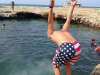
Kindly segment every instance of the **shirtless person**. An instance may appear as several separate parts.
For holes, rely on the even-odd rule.
[[[92,39],[91,47],[92,46],[96,46],[96,39]]]
[[[3,24],[3,28],[5,28],[5,24]]]
[[[50,4],[49,8],[50,8],[49,12],[48,21],[48,29],[47,33],[48,37],[49,38],[58,45],[59,49],[56,49],[56,55],[54,56],[52,65],[54,70],[55,75],[61,75],[60,66],[63,65],[65,66],[66,75],[71,75],[71,69],[70,64],[74,65],[79,56],[80,56],[81,52],[81,47],[80,45],[76,40],[68,31],[69,25],[70,25],[70,21],[71,21],[74,8],[77,1],[75,0],[71,0],[71,6],[69,11],[67,17],[66,21],[62,29],[57,31],[57,30],[54,29],[53,20],[53,12],[54,0],[50,0]]]

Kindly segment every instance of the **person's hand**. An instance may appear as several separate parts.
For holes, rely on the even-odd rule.
[[[75,6],[75,5],[77,2],[77,0],[71,0],[71,6]]]
[[[55,0],[54,2],[54,0],[50,0],[50,6],[53,7],[54,5]]]

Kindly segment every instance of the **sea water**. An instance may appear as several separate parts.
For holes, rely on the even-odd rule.
[[[31,4],[16,4],[15,2],[15,6],[27,6],[40,7],[49,7],[49,5],[43,5]],[[100,8],[100,7],[87,6],[83,6],[83,5],[80,7],[85,8]],[[11,4],[0,3],[0,6],[11,6]],[[63,7],[63,5],[56,5],[53,7]]]
[[[55,50],[59,47],[49,39],[48,39],[47,35],[47,31],[48,25],[47,19],[21,19],[19,20],[1,20],[0,23],[0,75],[54,75],[52,64],[53,58],[55,54]],[[71,65],[72,71],[72,75],[89,75],[98,64],[100,64],[100,59],[97,55],[94,49],[97,47],[91,47],[91,43],[92,39],[97,39],[97,45],[100,45],[100,30],[98,30],[91,28],[91,27],[80,24],[71,24],[69,28],[69,32],[76,38],[81,45],[82,47],[82,52],[79,58],[75,64],[76,65]],[[54,28],[57,30],[59,30],[59,25],[62,25],[66,22],[62,20],[56,21],[58,20],[54,20]],[[61,71],[62,75],[65,75],[65,70],[63,65],[60,69],[61,69]],[[3,24],[5,24],[5,28],[2,27]]]

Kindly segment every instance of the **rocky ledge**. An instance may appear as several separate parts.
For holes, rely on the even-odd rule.
[[[38,7],[24,6],[15,6],[15,10],[13,11],[12,12],[11,6],[0,6],[0,19],[7,19],[22,18],[38,18],[42,17],[44,18],[48,18],[48,16],[49,8],[47,7]],[[72,20],[71,22],[74,23],[82,24],[92,26],[90,27],[100,28],[100,8],[75,8],[73,13]],[[66,20],[67,15],[69,8],[59,7],[54,7],[54,11],[53,9],[54,15],[54,19],[61,19]]]
[[[100,75],[100,64],[98,64],[90,75]]]

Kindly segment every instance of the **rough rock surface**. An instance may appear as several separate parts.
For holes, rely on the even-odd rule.
[[[100,75],[100,64],[98,64],[90,75]]]
[[[39,7],[25,6],[15,6],[15,10],[13,11],[12,12],[11,6],[1,6],[0,9],[0,19],[6,19],[21,18],[35,18],[39,17],[48,18],[48,16],[49,8],[47,7]],[[100,28],[100,8],[75,8],[73,14],[72,21],[70,22],[75,23],[77,23],[91,26],[92,27]],[[54,7],[54,11],[53,9],[54,15],[54,19],[62,19],[66,20],[67,15],[69,8],[59,7]]]

